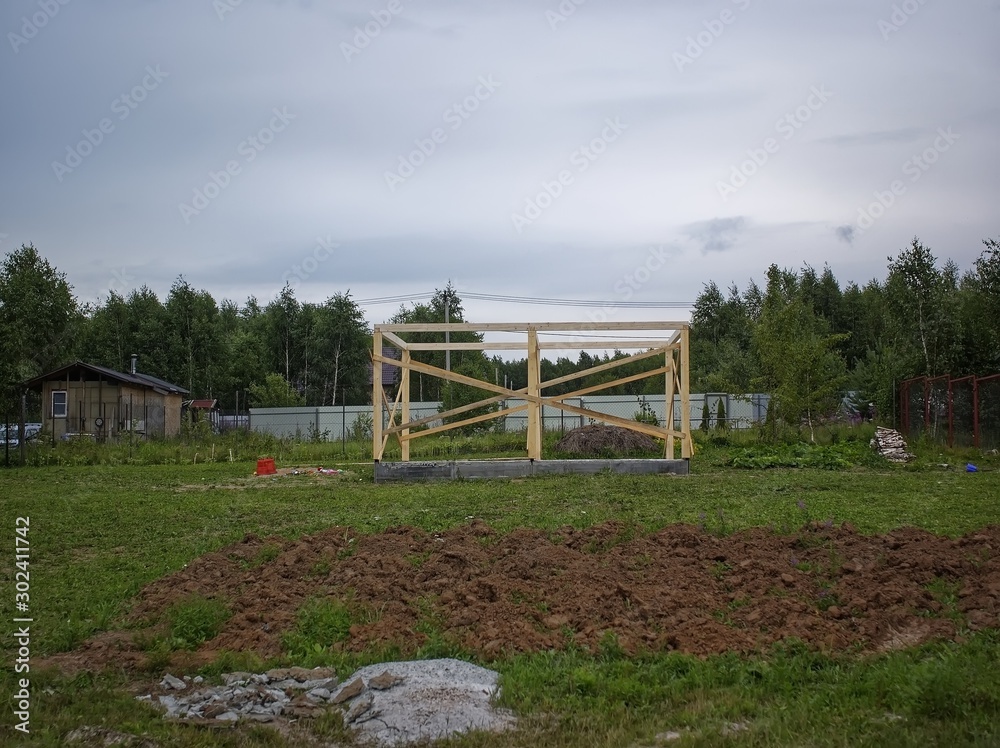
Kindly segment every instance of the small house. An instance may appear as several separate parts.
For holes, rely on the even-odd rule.
[[[195,399],[182,401],[182,420],[193,426],[202,423],[207,423],[212,431],[218,433],[221,429],[221,410],[217,399]]]
[[[188,390],[150,375],[136,372],[125,373],[79,361],[26,381],[24,387],[41,392],[43,431],[54,440],[83,436],[103,440],[129,434],[146,437],[172,437],[180,434],[182,401]]]

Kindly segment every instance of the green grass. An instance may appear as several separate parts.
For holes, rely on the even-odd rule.
[[[206,598],[200,595],[192,595],[172,605],[166,612],[169,634],[167,641],[170,649],[195,649],[204,642],[216,636],[230,616],[230,610],[220,601]]]
[[[250,533],[294,537],[339,524],[367,534],[403,524],[437,532],[479,518],[502,532],[523,526],[552,530],[567,525],[582,527],[612,519],[651,531],[675,522],[700,523],[723,534],[754,526],[799,527],[808,519],[848,521],[867,534],[913,525],[953,537],[1000,521],[1000,463],[996,458],[935,450],[922,452],[916,466],[903,468],[857,459],[846,470],[817,467],[745,469],[730,466],[749,444],[704,443],[687,478],[612,475],[568,476],[512,481],[465,481],[402,485],[373,485],[370,466],[347,465],[351,476],[317,480],[309,476],[253,479],[251,463],[226,461],[147,465],[61,465],[0,471],[0,491],[11,538],[16,516],[30,516],[32,658],[73,648],[94,632],[119,626],[132,598],[144,585]],[[504,674],[504,702],[522,715],[522,729],[507,738],[468,736],[449,745],[652,746],[656,735],[675,729],[685,737],[672,745],[1000,745],[1000,641],[996,632],[984,632],[959,645],[946,643],[871,658],[825,657],[790,644],[766,656],[747,658],[730,655],[699,660],[669,653],[624,657],[614,641],[605,642],[599,655],[543,653],[490,663]],[[134,701],[122,676],[111,673],[68,678],[32,671],[33,745],[61,745],[66,732],[80,725],[104,725],[135,734],[148,733],[163,745],[296,745],[264,727],[220,733],[164,723],[151,709]],[[353,623],[379,612],[354,610],[347,600],[342,606],[314,603],[300,614],[295,648],[305,665],[334,663],[343,670],[393,655],[391,651],[332,656],[327,646]],[[197,646],[228,614],[216,601],[192,598],[170,613],[170,639],[175,646]],[[419,622],[428,640],[423,656],[460,655],[429,615]],[[4,636],[0,698],[7,704],[15,690],[10,636]],[[206,674],[268,665],[235,652],[205,669]],[[930,587],[945,617],[955,616],[955,590],[942,581]],[[307,445],[310,461],[336,467],[338,445]],[[307,728],[335,739],[342,727],[330,720]],[[0,717],[0,742],[8,739],[12,713],[6,708]],[[0,565],[4,589],[12,589],[12,562]],[[266,563],[275,546],[264,546],[254,563]],[[311,573],[328,575],[331,563],[320,561]],[[748,728],[723,736],[723,729],[732,722]],[[980,473],[964,473],[965,461],[977,462]],[[850,454],[839,442],[829,448]]]
[[[327,651],[331,646],[348,638],[353,619],[352,613],[347,605],[338,600],[313,599],[306,602],[299,610],[295,627],[283,637],[283,643],[292,658],[297,661],[311,660]]]
[[[608,650],[597,658],[577,652],[544,653],[516,658],[504,664],[502,704],[535,717],[533,727],[523,739],[491,739],[482,745],[656,745],[655,735],[673,731],[684,737],[670,746],[755,745],[861,746],[996,745],[1000,737],[1000,685],[993,670],[1000,664],[1000,637],[993,632],[974,637],[964,645],[937,644],[869,659],[820,655],[790,641],[763,657],[715,656],[703,660],[680,654],[655,654],[626,658]],[[741,724],[745,729],[726,736],[727,726]]]

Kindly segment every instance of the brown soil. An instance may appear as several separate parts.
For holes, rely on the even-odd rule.
[[[593,456],[612,454],[626,454],[655,451],[659,449],[657,443],[649,436],[625,428],[598,424],[575,428],[564,435],[554,447],[554,451],[580,455]]]
[[[253,536],[193,561],[184,568],[147,586],[139,595],[128,621],[160,624],[168,607],[194,593],[224,600],[233,613],[220,634],[184,661],[190,665],[204,664],[223,650],[250,650],[266,658],[283,654],[282,635],[295,625],[297,609],[312,596],[331,596],[347,602],[358,622],[342,646],[351,650],[394,645],[406,656],[427,642],[426,630],[438,630],[446,641],[483,657],[576,645],[596,651],[613,634],[624,650],[676,650],[701,655],[730,651],[752,652],[791,636],[821,650],[884,651],[1000,625],[1000,526],[992,526],[954,540],[907,527],[881,536],[862,536],[849,526],[812,525],[789,537],[758,528],[721,538],[691,525],[673,525],[651,534],[614,522],[580,530],[567,527],[551,532],[523,528],[502,536],[478,521],[438,534],[406,526],[366,537],[339,526],[294,541]],[[49,661],[66,669],[145,666],[147,655],[136,647],[134,629],[104,633]]]

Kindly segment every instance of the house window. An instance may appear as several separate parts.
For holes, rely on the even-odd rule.
[[[67,406],[67,392],[63,390],[64,391],[52,391],[52,418],[66,418],[68,409]]]

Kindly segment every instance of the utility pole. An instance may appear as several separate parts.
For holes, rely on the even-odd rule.
[[[446,329],[445,334],[445,341],[446,345],[445,354],[445,367],[446,371],[450,372],[450,349],[447,347],[450,342],[450,331]],[[446,291],[445,300],[445,323],[450,324],[450,305],[451,295],[450,288]],[[447,402],[446,409],[452,408],[451,397],[451,381],[447,380],[446,388],[447,392]]]
[[[445,297],[445,323],[450,324],[450,292]],[[445,356],[446,371],[450,371],[450,349],[446,347]],[[450,330],[445,330],[445,340],[446,346],[450,343]]]

